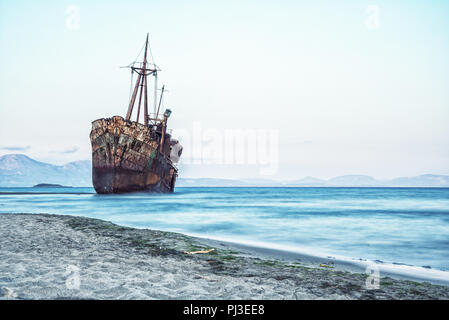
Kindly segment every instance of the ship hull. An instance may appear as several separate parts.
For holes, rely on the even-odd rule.
[[[109,119],[102,118],[93,122],[90,136],[92,147],[92,177],[93,185],[97,193],[103,194],[108,193],[119,193],[145,191],[150,192],[173,192],[177,176],[177,171],[169,157],[161,152],[159,147],[160,135],[148,127],[136,122],[127,121],[117,115]]]

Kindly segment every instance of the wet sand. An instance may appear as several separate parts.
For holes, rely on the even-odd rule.
[[[427,282],[401,279],[392,274],[381,274],[379,289],[369,289],[366,285],[367,276],[363,267],[356,264],[268,249],[235,244],[219,241],[189,237],[181,234],[153,230],[122,227],[102,220],[81,217],[39,214],[0,214],[0,299],[449,299],[449,286],[431,284]],[[184,253],[212,248],[216,249],[210,253],[190,254]]]

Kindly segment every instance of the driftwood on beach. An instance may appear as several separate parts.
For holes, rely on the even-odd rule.
[[[216,249],[212,248],[208,250],[189,251],[185,251],[184,253],[189,254],[196,254],[209,253],[215,250]]]

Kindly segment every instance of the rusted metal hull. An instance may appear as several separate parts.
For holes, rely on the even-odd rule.
[[[142,191],[159,192],[173,192],[177,176],[177,171],[169,157],[170,148],[159,148],[160,134],[149,127],[133,121],[127,121],[118,115],[113,117],[98,119],[92,123],[92,129],[90,136],[92,147],[92,173],[93,185],[97,193],[118,193]],[[169,150],[165,154],[160,151]]]

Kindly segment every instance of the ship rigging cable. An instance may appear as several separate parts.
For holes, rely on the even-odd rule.
[[[133,79],[134,71],[132,68],[137,63],[139,63],[138,60],[145,46],[145,43],[141,48],[138,55],[136,57],[134,61],[130,63],[127,67],[132,69],[131,70],[131,77],[129,95],[128,102],[131,98],[133,89]],[[155,88],[154,109],[154,113],[156,113],[156,103],[157,99],[156,94],[156,90],[160,90],[161,89],[157,89],[157,72],[153,73],[153,75],[155,78]],[[154,69],[159,69],[155,63],[155,61],[152,52],[150,44],[148,40],[148,47]]]

